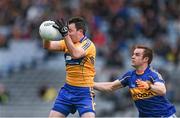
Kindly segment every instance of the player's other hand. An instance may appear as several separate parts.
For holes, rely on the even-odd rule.
[[[67,36],[68,34],[68,28],[64,20],[61,18],[61,20],[57,20],[55,21],[55,25],[52,26],[57,29],[61,34],[63,37]]]
[[[138,88],[145,89],[149,90],[150,88],[150,84],[148,82],[140,80],[139,78],[137,81],[136,79],[136,83],[138,87]]]

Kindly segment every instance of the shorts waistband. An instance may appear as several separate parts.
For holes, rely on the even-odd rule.
[[[94,88],[90,87],[86,87],[74,86],[70,85],[66,83],[65,82],[64,87],[74,90],[83,90],[81,89],[86,90],[92,90]]]

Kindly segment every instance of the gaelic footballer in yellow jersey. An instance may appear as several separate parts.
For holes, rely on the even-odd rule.
[[[58,96],[57,96],[51,111],[49,115],[49,118],[63,118],[67,116],[71,113],[74,114],[77,110],[78,112],[80,117],[88,117],[95,118],[95,106],[93,92],[94,81],[95,71],[95,67],[96,49],[92,41],[87,38],[85,34],[86,32],[86,24],[83,18],[78,17],[74,17],[70,19],[69,19],[67,23],[68,25],[61,19],[61,21],[57,20],[53,26],[55,28],[60,32],[63,38],[62,40],[58,41],[52,41],[44,40],[43,43],[44,48],[45,48],[52,51],[57,51],[64,52],[64,56],[66,67],[66,82],[60,90]]]
[[[65,43],[64,40],[61,40],[60,43],[61,50],[64,51],[64,55],[66,66],[66,83],[73,86],[88,87],[92,87],[94,85],[95,67],[94,68],[95,62],[96,50],[94,44],[92,43],[90,39],[89,39],[85,36],[79,42],[74,45],[77,47],[82,47],[85,51],[85,56],[78,59],[73,59],[69,53],[68,48],[67,48]]]

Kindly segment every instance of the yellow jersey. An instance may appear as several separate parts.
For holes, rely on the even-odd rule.
[[[64,52],[64,55],[66,67],[66,83],[73,86],[86,87],[92,87],[94,84],[95,69],[95,65],[96,49],[94,43],[89,39],[85,37],[84,38],[84,39],[79,42],[74,44],[77,47],[82,47],[85,51],[85,56],[78,59],[73,59],[70,54],[64,40],[61,40],[60,43],[61,50]]]

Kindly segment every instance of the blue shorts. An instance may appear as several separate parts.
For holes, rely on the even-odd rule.
[[[94,100],[94,97],[92,95],[92,88],[88,87],[79,87],[73,86],[66,84],[61,88],[61,89],[55,101],[54,105],[52,109],[53,110],[57,111],[65,115],[66,117],[70,113],[74,114],[76,111],[77,109],[78,111],[80,116],[85,113],[88,112],[94,112],[95,114],[95,110],[94,106],[95,104],[93,100]]]

